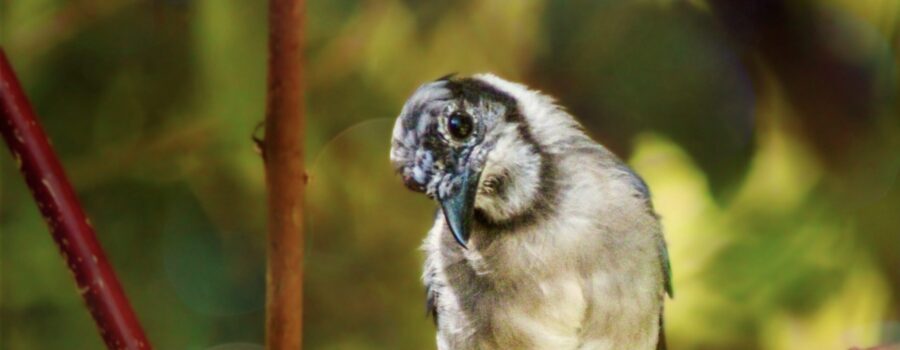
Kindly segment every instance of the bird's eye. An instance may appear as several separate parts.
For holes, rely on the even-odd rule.
[[[474,127],[472,117],[461,111],[456,111],[451,114],[448,119],[447,124],[448,129],[451,135],[452,136],[457,139],[464,139],[468,137],[472,134]]]

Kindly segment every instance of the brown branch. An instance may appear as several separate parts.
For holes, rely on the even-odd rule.
[[[96,237],[95,233],[72,188],[34,113],[2,48],[0,48],[0,130],[39,208],[49,227],[53,237],[76,281],[79,290],[99,329],[101,335],[109,349],[151,349],[150,345]]]
[[[293,349],[302,349],[302,337],[303,225],[304,172],[303,141],[304,130],[303,55],[304,1],[300,0],[269,0],[269,56],[268,89],[264,149],[269,211],[268,264],[267,276],[266,335],[267,350]]]

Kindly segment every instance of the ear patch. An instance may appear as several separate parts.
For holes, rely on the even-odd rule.
[[[504,172],[500,174],[491,174],[486,176],[484,181],[479,189],[479,193],[486,195],[502,195],[505,189],[508,179],[508,174]]]

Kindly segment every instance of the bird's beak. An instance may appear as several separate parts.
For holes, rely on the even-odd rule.
[[[475,199],[481,171],[479,170],[470,170],[461,175],[459,179],[459,185],[447,194],[438,198],[444,214],[453,235],[455,239],[463,248],[467,248],[466,244],[470,235],[471,222],[474,215],[474,209]]]

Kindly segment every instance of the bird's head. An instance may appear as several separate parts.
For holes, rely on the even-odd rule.
[[[406,186],[412,190],[421,192],[438,201],[456,241],[465,248],[468,238],[476,208],[489,220],[500,222],[527,210],[540,186],[541,169],[543,164],[540,148],[533,139],[518,106],[520,102],[507,90],[512,87],[526,91],[521,85],[506,82],[492,75],[482,75],[469,78],[456,78],[446,77],[420,86],[406,102],[394,126],[390,159],[397,173],[401,175]]]

